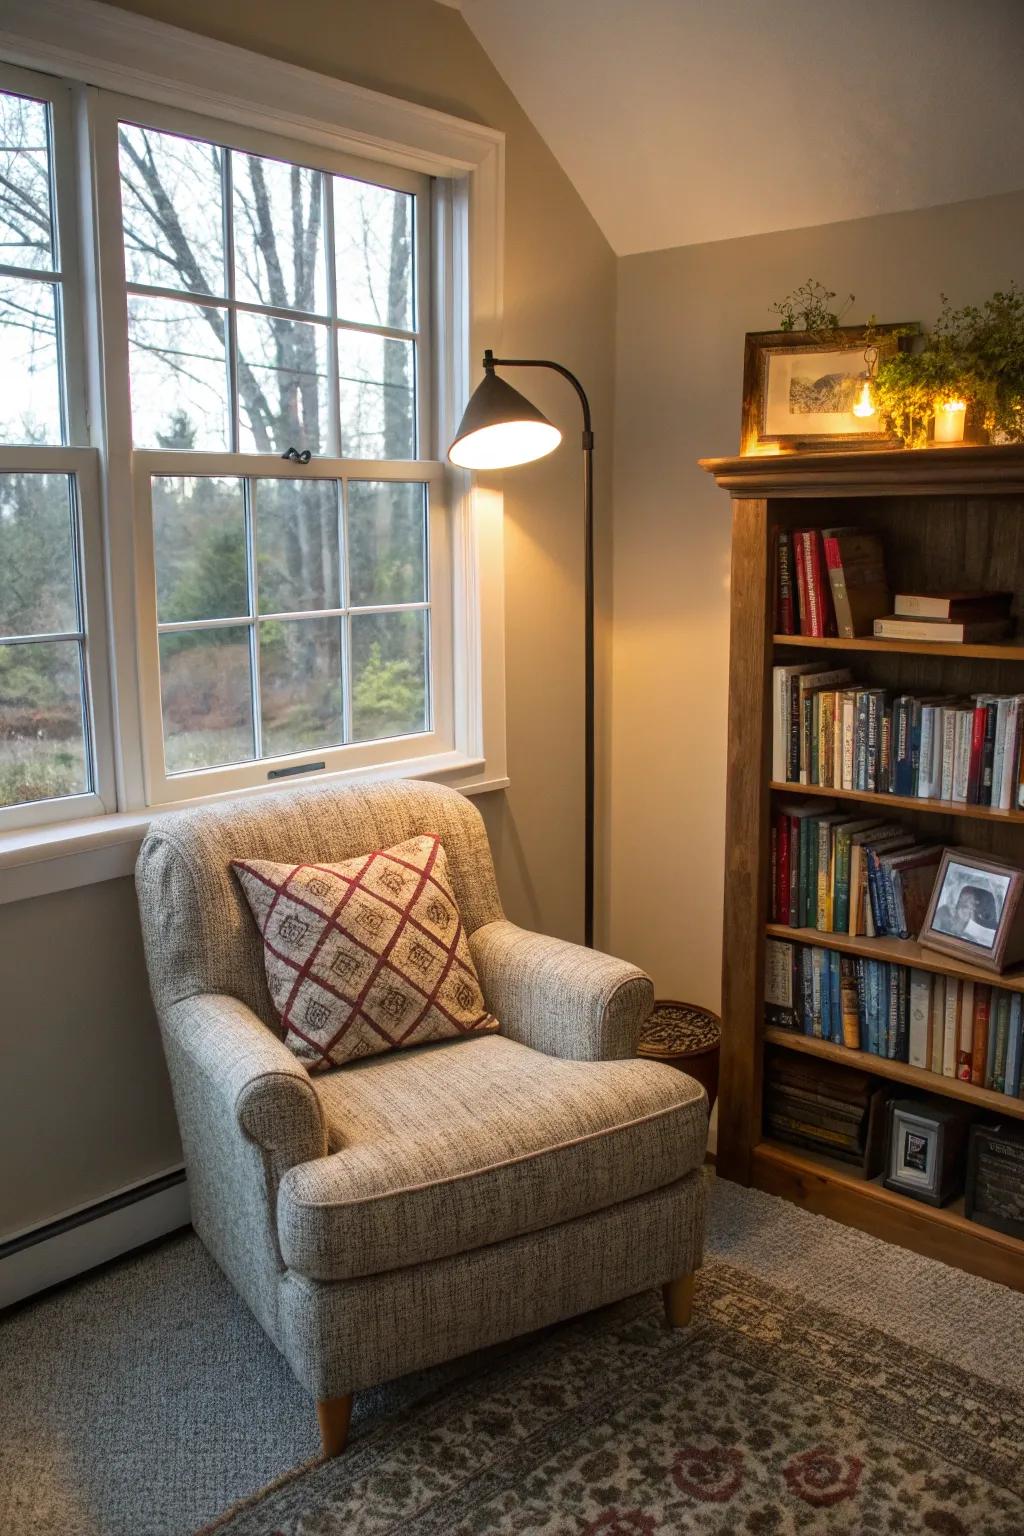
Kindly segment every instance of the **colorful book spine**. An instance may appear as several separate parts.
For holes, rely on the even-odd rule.
[[[972,1039],[971,1082],[978,1086],[984,1086],[988,1048],[990,1012],[992,996],[992,988],[989,984],[979,983],[975,985],[974,1000],[974,1013]]]
[[[962,983],[956,1064],[956,1077],[960,1080],[969,1082],[971,1077],[973,1053],[974,1001],[975,986],[972,981],[966,980]]]

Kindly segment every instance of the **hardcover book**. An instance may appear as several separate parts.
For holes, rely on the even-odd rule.
[[[877,534],[857,528],[826,528],[822,532],[824,555],[829,575],[838,636],[845,638],[871,634],[874,620],[888,611],[890,595],[886,579],[882,542]]]

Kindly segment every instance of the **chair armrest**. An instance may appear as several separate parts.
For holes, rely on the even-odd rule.
[[[596,1060],[627,1058],[635,1055],[640,1029],[654,1003],[652,980],[637,967],[585,947],[523,930],[506,920],[479,927],[470,937],[469,944],[488,1006],[507,1036],[540,1051],[567,1059]]]
[[[306,1071],[287,1048],[245,1004],[226,994],[201,994],[181,1000],[166,1010],[161,1021],[177,1093],[193,1093],[207,1100],[208,1108],[231,1119],[248,1139],[269,1154],[277,1177],[296,1163],[309,1161],[327,1154],[327,1139],[321,1106]]]

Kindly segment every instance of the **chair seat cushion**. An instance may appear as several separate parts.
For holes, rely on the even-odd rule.
[[[289,1169],[278,1188],[278,1227],[282,1255],[289,1268],[311,1278],[328,1280],[380,1273],[477,1248],[582,1216],[672,1183],[703,1163],[706,1138],[706,1100],[701,1086],[679,1070],[646,1061],[574,1062],[543,1055],[499,1035],[447,1042],[356,1063],[313,1080],[328,1125],[329,1155]]]

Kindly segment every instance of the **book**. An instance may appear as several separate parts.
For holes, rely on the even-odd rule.
[[[779,530],[777,538],[776,559],[777,590],[775,627],[777,633],[789,635],[799,633],[791,534],[788,529]]]
[[[793,538],[798,580],[798,595],[800,606],[800,633],[817,638],[835,634],[835,624],[830,595],[831,589],[827,574],[821,531],[815,528],[794,531]]]
[[[943,1030],[942,1076],[955,1077],[959,1036],[959,1020],[962,983],[949,976],[946,980],[945,995],[945,1008]]]
[[[797,1028],[795,1000],[795,972],[794,945],[787,941],[767,939],[765,954],[765,990],[766,1020],[778,1027]]]
[[[990,1009],[992,994],[992,986],[979,982],[975,986],[971,1074],[970,1081],[977,1086],[984,1086],[988,1049]]]
[[[839,527],[822,529],[823,551],[829,578],[838,636],[845,638],[871,634],[873,621],[888,610],[890,597],[885,571],[882,542],[876,533],[858,528]]]
[[[915,594],[897,593],[893,602],[894,616],[952,621],[977,618],[1000,617],[1009,614],[1013,596],[1012,592],[976,591],[932,594]]]
[[[903,618],[896,615],[887,615],[874,620],[873,633],[876,638],[939,643],[982,643],[997,642],[1012,633],[1012,620],[1008,618],[996,618],[945,622],[940,620]]]
[[[931,1053],[930,1070],[941,1076],[943,1071],[946,991],[947,978],[936,974],[933,981],[930,1036],[931,1040]]]
[[[908,1064],[929,1071],[931,1058],[931,1006],[933,977],[931,973],[912,968],[910,975],[908,1047]]]
[[[1022,1056],[1024,1056],[1024,1039],[1022,1039],[1022,995],[1018,993],[1011,996],[1008,1029],[1008,1037],[1004,1084],[1004,1092],[1011,1097],[1019,1096],[1022,1077]]]
[[[860,1028],[855,959],[849,956],[840,956],[840,986],[842,1033],[842,1042],[848,1049],[860,1049]]]
[[[956,1077],[960,1080],[969,1082],[971,1078],[973,1043],[974,1005],[974,982],[966,980],[962,983],[957,1054],[956,1059]]]
[[[1004,1093],[1009,1040],[1010,1010],[1011,998],[1007,992],[1000,989],[995,1013],[996,1021],[991,1084],[985,1084],[997,1092]]]

